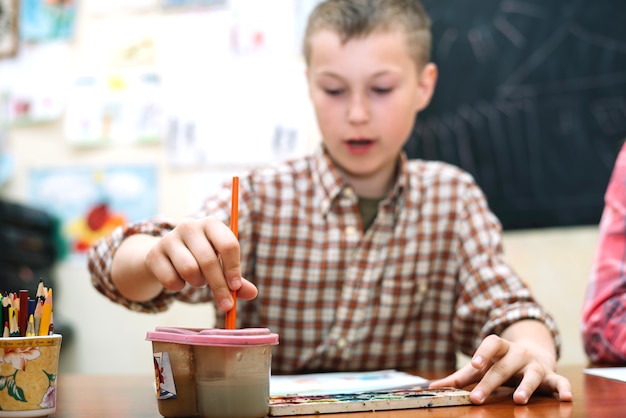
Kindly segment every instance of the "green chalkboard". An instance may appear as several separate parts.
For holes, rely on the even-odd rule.
[[[446,161],[465,169],[473,175],[487,196],[490,206],[506,229],[598,224],[603,206],[603,197],[618,150],[626,135],[626,0],[423,0],[433,22],[433,61],[439,66],[439,78],[433,101],[417,118],[413,131],[405,148],[410,158]]]

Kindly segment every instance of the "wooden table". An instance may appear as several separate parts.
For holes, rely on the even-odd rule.
[[[480,406],[461,406],[406,410],[342,414],[329,414],[327,418],[397,418],[420,417],[436,418],[445,417],[492,418],[498,417],[533,418],[556,417],[561,418],[574,417],[613,418],[626,415],[626,383],[588,375],[582,372],[583,366],[565,366],[560,368],[559,372],[569,378],[572,385],[574,402],[561,402],[549,396],[534,395],[528,405],[514,405],[510,395],[512,390],[504,389],[490,399],[487,404]],[[58,377],[57,411],[54,418],[94,418],[105,417],[128,418],[159,417],[156,398],[152,388],[153,376],[82,375],[62,375]],[[442,375],[423,374],[417,373],[428,378],[436,378]]]

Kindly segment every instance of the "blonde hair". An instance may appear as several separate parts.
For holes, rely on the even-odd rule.
[[[403,30],[406,35],[408,49],[418,68],[421,68],[430,61],[431,45],[430,19],[419,0],[325,0],[318,4],[310,14],[303,40],[303,54],[308,65],[312,51],[310,41],[313,35],[321,30],[331,30],[339,35],[343,43],[355,38],[364,37],[376,31],[382,31]]]

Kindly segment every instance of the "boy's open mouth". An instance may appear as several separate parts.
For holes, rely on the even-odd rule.
[[[348,141],[347,139],[347,144],[352,147],[364,147],[372,145],[374,141],[369,139],[349,139]]]

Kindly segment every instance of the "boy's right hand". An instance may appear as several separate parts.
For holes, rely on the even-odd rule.
[[[237,291],[237,297],[246,300],[254,299],[257,295],[257,288],[241,276],[239,241],[227,225],[212,216],[198,219],[183,220],[171,231],[159,239],[146,254],[145,266],[163,287],[179,292],[187,282],[194,287],[210,286],[216,305],[222,311],[227,312],[234,306],[230,290]]]

